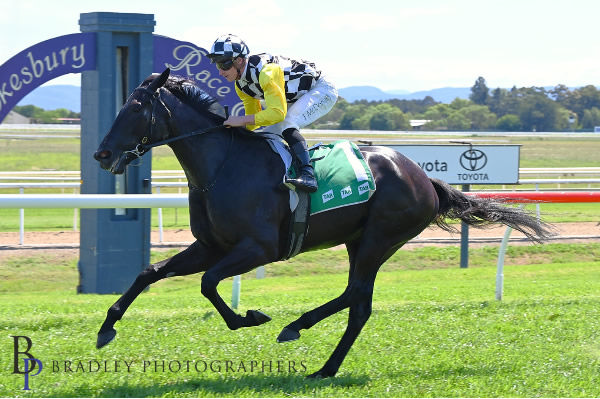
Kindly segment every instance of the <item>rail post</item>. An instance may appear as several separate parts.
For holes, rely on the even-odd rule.
[[[536,215],[538,220],[540,220],[541,219],[540,204],[538,203],[536,203]],[[536,183],[535,186],[535,191],[538,192],[539,192],[539,183]]]
[[[468,256],[469,234],[469,228],[467,223],[461,221],[461,239],[460,262],[460,268],[468,268]],[[462,192],[470,192],[470,185],[466,185],[462,185]]]
[[[163,241],[163,219],[162,208],[157,208],[158,223],[159,233],[159,242],[162,243]],[[157,186],[156,190],[157,194],[160,194],[160,186]]]
[[[241,288],[241,275],[237,275],[233,277],[232,296],[232,307],[234,310],[238,308],[240,300]]]
[[[73,219],[73,231],[77,231],[78,221],[78,214],[79,210],[76,208],[74,208]],[[73,189],[73,194],[75,194],[77,193],[77,189]]]
[[[20,220],[19,225],[19,241],[20,245],[24,245],[24,210],[22,207],[19,211]],[[24,193],[24,188],[22,187],[20,189],[19,187],[19,192],[22,196]]]

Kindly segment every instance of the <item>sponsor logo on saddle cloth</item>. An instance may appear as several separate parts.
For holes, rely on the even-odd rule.
[[[371,197],[376,188],[372,173],[357,145],[349,141],[343,140],[326,145],[322,145],[310,153],[319,187],[318,191],[311,194],[311,214],[315,214],[329,210],[365,202]]]

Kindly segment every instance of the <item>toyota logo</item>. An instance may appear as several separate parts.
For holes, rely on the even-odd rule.
[[[460,163],[463,168],[470,171],[476,171],[484,168],[487,163],[487,157],[484,152],[476,149],[470,148],[470,149],[462,153],[460,157]]]

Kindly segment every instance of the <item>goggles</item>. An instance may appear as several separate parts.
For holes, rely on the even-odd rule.
[[[232,68],[233,67],[234,59],[230,59],[220,62],[216,62],[216,64],[217,68],[221,70],[226,71]]]

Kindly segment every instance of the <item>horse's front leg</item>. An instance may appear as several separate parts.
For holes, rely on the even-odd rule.
[[[241,327],[248,327],[261,325],[271,320],[271,317],[257,310],[248,310],[245,316],[238,315],[228,306],[218,293],[217,288],[219,282],[226,278],[245,273],[261,265],[269,263],[273,261],[264,255],[264,251],[261,251],[258,245],[239,245],[230,252],[218,262],[205,272],[202,278],[201,289],[202,294],[210,301],[225,321],[229,329],[235,330]]]
[[[116,334],[114,327],[115,323],[120,320],[130,305],[147,286],[165,278],[192,274],[197,273],[206,269],[206,265],[210,263],[211,257],[206,249],[196,241],[183,251],[170,258],[151,265],[139,274],[131,286],[108,310],[106,318],[99,331],[96,346],[98,348],[105,346],[113,340]]]

